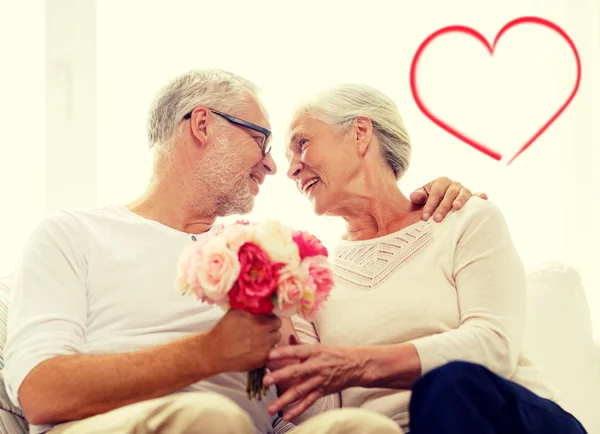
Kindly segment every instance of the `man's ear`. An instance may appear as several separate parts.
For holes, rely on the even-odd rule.
[[[359,156],[363,156],[366,152],[370,144],[373,130],[372,121],[368,117],[364,116],[357,116],[353,122],[353,131],[355,144],[357,145],[357,151]]]
[[[206,146],[208,139],[209,124],[211,116],[210,112],[207,108],[203,107],[196,107],[192,112],[190,120],[190,126],[192,134],[200,144],[202,146]]]

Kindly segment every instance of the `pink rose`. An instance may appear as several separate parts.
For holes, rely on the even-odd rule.
[[[196,273],[197,265],[202,255],[202,242],[195,242],[185,246],[179,258],[177,265],[176,287],[182,295],[191,295],[195,294],[200,300],[203,296],[203,291],[198,280],[198,274]]]
[[[318,238],[312,235],[307,232],[301,231],[294,231],[292,237],[294,241],[298,246],[299,251],[301,260],[307,257],[317,256],[319,255],[327,257],[328,253],[326,248]]]
[[[299,314],[309,321],[313,320],[316,313],[327,299],[331,290],[334,285],[333,273],[326,257],[322,256],[305,257],[300,266],[301,272],[305,277],[304,286],[304,293],[301,302],[302,307]]]
[[[230,290],[238,277],[240,270],[240,263],[235,253],[228,248],[223,238],[219,237],[211,237],[201,244],[197,242],[193,244],[199,244],[197,249],[201,253],[192,256],[190,262],[190,272],[189,280],[193,287],[199,287],[202,291],[196,291],[197,296],[210,303],[221,304],[227,301],[227,294]]]
[[[253,243],[247,242],[239,249],[238,256],[241,267],[237,283],[229,294],[229,301],[232,308],[243,310],[255,314],[266,314],[272,312],[274,307],[272,297],[277,289],[278,279],[278,271],[282,268],[283,264],[272,264],[268,256],[260,247]]]
[[[297,313],[304,292],[302,283],[303,279],[298,274],[299,269],[294,269],[290,267],[285,267],[280,270],[278,287],[277,289],[276,306],[273,312],[279,316],[289,317]]]

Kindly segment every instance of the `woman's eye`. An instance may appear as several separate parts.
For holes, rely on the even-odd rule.
[[[304,146],[308,141],[307,139],[300,139],[298,143],[300,151],[301,150],[302,150]]]

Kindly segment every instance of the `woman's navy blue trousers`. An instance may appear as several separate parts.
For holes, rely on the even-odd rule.
[[[583,434],[587,432],[576,418],[551,401],[540,397],[527,389],[511,381],[504,379],[482,366],[466,362],[452,362],[426,374],[414,384],[410,407],[410,434]]]

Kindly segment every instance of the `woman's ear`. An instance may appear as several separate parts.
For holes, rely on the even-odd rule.
[[[373,130],[372,121],[368,117],[364,116],[357,116],[354,120],[353,124],[354,134],[354,139],[357,146],[357,151],[359,156],[363,156],[366,152],[370,144]]]

